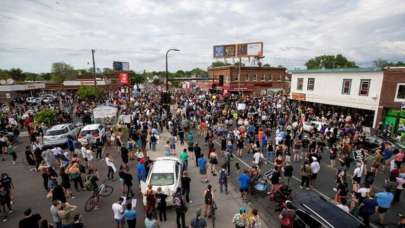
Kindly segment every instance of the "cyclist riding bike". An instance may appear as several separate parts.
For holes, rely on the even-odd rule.
[[[96,198],[96,205],[95,209],[98,209],[98,205],[100,200],[99,189],[99,187],[97,181],[99,180],[98,176],[93,170],[89,170],[89,175],[87,179],[88,179],[89,183],[89,190],[93,191],[92,192],[92,197]]]

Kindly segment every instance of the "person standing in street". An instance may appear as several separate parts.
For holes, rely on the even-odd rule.
[[[32,214],[32,210],[29,208],[24,211],[24,218],[19,221],[19,228],[39,228],[39,222],[41,219],[41,218],[40,214]]]
[[[108,171],[107,176],[108,179],[110,180],[114,178],[114,174],[117,170],[116,169],[115,163],[114,165],[112,157],[109,153],[107,153],[105,159],[105,160],[107,167]]]
[[[250,181],[250,177],[247,170],[244,170],[239,176],[238,181],[239,179],[239,184],[241,195],[242,200],[247,200],[247,195],[249,187]]]
[[[125,222],[123,218],[124,216],[124,206],[123,208],[124,202],[124,198],[120,197],[118,201],[113,203],[112,206],[113,216],[114,220],[115,228],[124,228],[124,222]]]
[[[204,206],[205,204],[204,211],[204,217],[208,217],[208,216],[211,212],[213,204],[214,195],[212,190],[212,186],[209,184],[204,192]]]
[[[235,228],[246,228],[246,227],[248,224],[248,218],[246,213],[246,209],[242,207],[239,209],[239,213],[236,213],[233,217],[232,222],[235,226]]]
[[[201,209],[199,209],[201,208],[197,209],[196,213],[196,217],[191,220],[191,225],[190,223],[191,228],[206,228],[207,226],[207,222],[205,218],[201,217]]]
[[[311,171],[311,187],[314,187],[316,180],[318,174],[320,170],[320,165],[317,158],[314,156],[313,155],[312,160],[313,160],[311,164],[310,163]]]
[[[225,191],[226,194],[228,194],[228,173],[225,168],[226,166],[226,164],[223,164],[221,169],[219,173],[219,179],[220,191],[221,193]]]
[[[181,188],[178,187],[173,197],[173,202],[175,206],[177,228],[186,228],[185,215],[187,211],[187,206],[183,197],[181,193]]]
[[[193,150],[194,152],[195,161],[196,163],[196,167],[198,167],[198,159],[202,156],[201,152],[201,148],[199,147],[198,143],[196,143]]]
[[[202,156],[198,158],[198,164],[199,170],[201,177],[201,181],[205,183],[209,182],[208,181],[207,172],[207,158],[202,155]]]
[[[310,162],[306,160],[302,166],[300,172],[301,178],[301,182],[300,186],[301,190],[305,186],[308,191],[309,189],[309,182],[311,175],[311,167],[309,163]]]
[[[188,149],[185,149],[180,153],[179,157],[182,163],[182,171],[186,171],[188,167],[188,162],[189,156],[187,150]]]
[[[184,195],[187,203],[192,203],[192,200],[191,202],[189,197],[190,191],[190,187],[191,179],[188,175],[187,171],[183,171],[183,175],[181,179],[182,193],[183,197]]]
[[[167,221],[166,210],[167,206],[166,199],[169,196],[162,192],[162,188],[160,187],[158,187],[156,195],[157,202],[157,206],[159,217],[160,222],[165,221]]]
[[[62,228],[62,225],[61,220],[58,214],[59,202],[60,201],[55,200],[52,202],[52,206],[50,208],[50,213],[52,217],[53,222],[55,226],[55,228]]]
[[[72,205],[68,203],[61,203],[61,205],[59,207],[58,214],[61,220],[62,224],[62,228],[71,228],[71,227],[73,223],[73,213],[78,207],[74,205]]]
[[[378,205],[379,224],[384,225],[384,218],[386,213],[391,206],[394,197],[393,195],[389,190],[387,186],[386,186],[384,191],[382,192],[376,193],[375,195]]]
[[[127,223],[128,227],[129,228],[135,228],[136,226],[136,212],[131,203],[128,203],[124,211],[124,218]]]

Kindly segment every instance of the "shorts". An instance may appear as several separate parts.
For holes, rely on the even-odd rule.
[[[207,173],[207,169],[200,169],[200,174],[202,175],[206,175]]]
[[[241,193],[248,192],[248,188],[240,188],[240,191]]]
[[[388,208],[378,207],[378,213],[383,214],[387,212]]]
[[[114,219],[114,223],[117,224],[122,224],[123,220],[124,219]]]
[[[315,180],[317,178],[317,174],[312,174],[311,177],[312,180]]]
[[[361,177],[356,177],[358,176],[352,178],[353,180],[354,181],[359,184],[360,184],[361,180]]]
[[[176,149],[176,145],[175,144],[171,144],[170,147],[170,149],[174,149],[172,150]]]

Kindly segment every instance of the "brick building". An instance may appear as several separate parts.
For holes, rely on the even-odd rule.
[[[220,67],[208,68],[208,76],[209,80],[205,82],[199,82],[198,85],[203,89],[219,88],[225,92],[239,92],[261,94],[266,94],[272,91],[277,91],[281,90],[288,93],[290,83],[290,79],[287,74],[285,68],[279,67],[263,67],[243,66],[239,68],[238,66],[224,66]],[[239,69],[240,71],[240,81],[239,78]]]

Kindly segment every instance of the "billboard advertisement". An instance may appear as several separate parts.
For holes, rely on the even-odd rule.
[[[126,85],[130,82],[129,81],[128,73],[119,73],[119,79],[121,84]]]
[[[263,43],[257,42],[259,43],[248,43],[247,46],[247,56],[255,56],[262,57],[263,55]]]
[[[253,42],[251,43],[230,44],[224,45],[215,45],[213,48],[213,54],[214,58],[224,58],[245,57],[263,57],[263,42]]]
[[[129,71],[129,62],[125,62],[115,61],[113,63],[113,70],[116,71]]]
[[[219,46],[214,46],[213,50],[214,52],[214,58],[224,58],[224,46],[222,45],[217,45]]]

